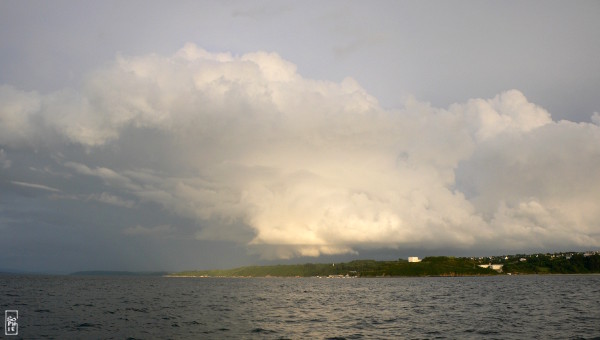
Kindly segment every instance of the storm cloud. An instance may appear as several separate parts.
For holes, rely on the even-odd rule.
[[[42,200],[103,204],[104,209],[118,209],[132,221],[114,226],[122,237],[169,237],[180,232],[199,240],[231,241],[266,259],[356,253],[357,249],[402,248],[520,250],[526,248],[600,247],[600,207],[595,202],[600,191],[600,131],[597,112],[588,122],[554,121],[550,113],[513,88],[489,98],[475,98],[440,109],[408,95],[397,109],[384,108],[351,77],[335,82],[308,78],[299,73],[294,63],[274,53],[259,51],[240,55],[210,52],[190,43],[172,55],[118,56],[114,61],[87,74],[81,86],[44,93],[24,91],[9,85],[0,86],[0,169],[2,185],[12,191],[24,190]],[[134,218],[153,206],[190,223],[185,229],[175,223],[143,225]],[[9,229],[12,220],[4,218],[0,224]]]

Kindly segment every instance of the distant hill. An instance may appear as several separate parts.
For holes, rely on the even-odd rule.
[[[169,274],[172,277],[319,277],[399,277],[406,276],[410,277],[427,276],[462,276],[512,274],[581,274],[600,273],[600,252],[569,252],[523,255],[525,254],[495,256],[474,258],[440,256],[436,257],[426,257],[420,262],[408,262],[402,259],[395,261],[356,260],[347,263],[325,264],[312,264],[257,266],[252,266],[223,270],[187,271]],[[488,266],[493,268],[481,268]]]
[[[142,272],[120,271],[77,271],[68,275],[77,276],[163,276],[169,274],[166,272],[159,271],[155,272]]]
[[[52,275],[44,272],[27,271],[15,269],[0,268],[0,275]]]
[[[494,262],[504,264],[504,271],[508,273],[519,274],[579,274],[600,273],[600,254],[596,252],[582,253],[568,252],[570,253],[542,254],[509,256],[491,261]]]
[[[426,257],[421,262],[411,263],[404,260],[392,261],[358,260],[346,263],[326,264],[312,264],[261,266],[253,266],[224,270],[192,271],[187,271],[170,274],[167,276],[178,277],[267,277],[271,276],[276,277],[371,277],[398,276],[462,276],[485,275],[498,275],[497,271],[491,269],[478,267],[478,261],[466,258],[444,257]]]

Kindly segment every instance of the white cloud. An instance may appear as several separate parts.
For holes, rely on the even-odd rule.
[[[26,143],[30,143],[30,139],[35,135],[37,126],[35,121],[33,121],[32,116],[39,112],[41,108],[41,100],[39,95],[33,91],[29,93],[21,91],[9,86],[2,85],[0,88],[0,144],[10,146],[17,146]]]
[[[40,184],[24,182],[16,181],[11,181],[12,184],[24,187],[54,192],[59,192],[61,191],[55,188]]]
[[[554,122],[546,110],[528,101],[522,93],[513,89],[490,99],[473,99],[443,110],[409,97],[399,110],[386,110],[351,78],[338,83],[302,78],[293,64],[272,53],[259,52],[238,56],[211,53],[189,44],[172,56],[119,57],[115,64],[91,74],[80,94],[69,92],[41,95],[0,87],[0,109],[0,121],[10,124],[0,143],[18,149],[45,142],[39,135],[88,147],[88,155],[101,154],[90,166],[90,157],[60,161],[75,174],[100,178],[105,186],[116,188],[143,201],[156,203],[175,214],[196,220],[199,226],[197,237],[205,239],[227,239],[245,243],[267,257],[313,256],[351,252],[358,248],[394,247],[519,249],[526,246],[600,246],[600,208],[592,202],[600,189],[600,126],[586,123]],[[133,202],[104,193],[95,199],[115,205],[132,206]],[[162,233],[166,227],[149,228],[138,226],[126,229],[125,234]]]
[[[74,162],[67,162],[63,165],[68,168],[74,169],[77,173],[101,178],[108,185],[109,185],[126,189],[134,190],[138,188],[128,177],[119,174],[113,170],[105,167],[97,167],[92,169],[83,164],[78,163]]]
[[[511,90],[498,95],[491,100],[477,99],[471,99],[465,104],[455,104],[450,107],[450,111],[454,111],[468,119],[478,141],[483,141],[496,136],[501,133],[512,133],[527,132],[551,122],[552,120],[549,113],[542,108],[532,103],[528,102],[525,96],[520,92],[516,90]]]

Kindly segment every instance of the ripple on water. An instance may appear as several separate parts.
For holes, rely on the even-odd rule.
[[[250,331],[251,333],[264,334],[274,334],[278,332],[271,330],[266,329],[258,327],[256,328],[255,328]]]
[[[500,338],[513,339],[538,338],[566,338],[599,339],[600,310],[597,306],[600,296],[600,283],[600,276],[536,277],[362,279],[350,280],[286,279],[258,279],[236,280],[225,279],[179,280],[164,278],[74,278],[58,276],[41,280],[27,280],[20,277],[0,278],[0,283],[8,292],[3,295],[10,305],[5,309],[19,309],[23,337],[30,338],[155,338],[193,339],[203,335],[208,338],[315,338],[324,339],[395,338]],[[33,306],[28,310],[21,306]]]
[[[96,324],[85,322],[80,324],[79,324],[75,327],[79,329],[86,328],[101,328],[101,326]]]

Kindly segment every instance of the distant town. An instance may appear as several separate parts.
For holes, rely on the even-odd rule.
[[[426,257],[422,259],[415,257],[402,258],[395,261],[357,260],[345,263],[312,263],[292,265],[252,266],[223,270],[188,271],[169,274],[168,277],[302,277],[335,278],[380,277],[425,276],[473,276],[496,275],[549,274],[583,274],[600,273],[600,251],[588,251],[584,252],[568,252],[508,255],[481,257],[452,257],[444,256]]]
[[[534,273],[538,274],[553,273],[551,274],[572,273],[595,273],[600,272],[600,251],[588,251],[584,252],[565,252],[509,255],[469,258],[480,263],[478,266],[495,270],[501,273],[514,274]]]

